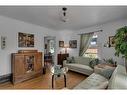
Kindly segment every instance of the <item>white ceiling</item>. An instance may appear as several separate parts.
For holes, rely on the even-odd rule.
[[[45,27],[56,30],[61,30],[65,29],[76,30],[81,29],[92,26],[97,24],[101,24],[106,23],[106,22],[115,20],[127,17],[127,6],[120,6],[122,7],[115,6],[111,7],[113,6],[65,6],[68,8],[67,13],[68,17],[68,21],[66,22],[62,22],[61,18],[62,10],[62,6],[0,6],[0,15],[8,17],[19,20],[30,23]]]

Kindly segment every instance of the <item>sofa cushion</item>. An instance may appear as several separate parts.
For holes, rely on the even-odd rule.
[[[116,69],[114,68],[110,68],[106,69],[99,73],[108,79],[110,79],[110,76],[111,78],[113,71]]]
[[[70,64],[66,64],[66,66],[67,66],[69,70],[75,71],[81,73],[88,75],[92,74],[93,73],[93,69],[89,66],[75,63],[74,64],[72,63]]]
[[[83,57],[79,57],[75,58],[76,62],[77,60],[79,64],[88,65],[89,67],[89,63],[91,60],[91,58]]]
[[[84,80],[79,84],[75,87],[73,88],[76,89],[105,89],[108,85],[108,80],[104,77],[99,74],[94,73],[92,74],[88,77],[88,78]]]
[[[79,57],[74,57],[75,61],[75,63],[79,63]]]
[[[102,89],[108,88],[107,87],[109,83],[109,81],[106,81],[102,83],[98,86],[96,86],[96,88],[95,87],[91,87],[91,89]]]

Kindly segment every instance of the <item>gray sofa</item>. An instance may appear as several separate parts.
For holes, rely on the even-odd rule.
[[[109,80],[99,74],[95,73],[94,73],[92,74],[88,77],[88,78],[84,80],[75,87],[72,89],[105,89],[107,86],[109,82],[107,81]]]
[[[126,79],[127,74],[124,66],[120,65],[118,65],[114,71],[110,79],[108,79],[101,75],[95,72],[96,73],[91,74],[88,78],[84,80],[75,87],[72,89],[127,89],[127,82],[126,84],[127,78]]]
[[[70,63],[66,61],[68,60],[64,60],[63,62],[63,66],[69,67],[67,68],[72,71],[73,71],[87,75],[91,75],[93,72],[93,67],[92,69],[89,65],[89,63],[92,59],[91,58],[79,57],[74,57],[75,61],[74,63],[72,62]]]
[[[116,68],[110,67],[112,66],[107,66],[104,68],[96,68],[96,67],[95,65],[94,69],[89,66],[89,62],[92,60],[90,58],[78,57],[73,58],[75,59],[75,60],[74,64],[73,62],[70,63],[66,61],[68,60],[64,60],[63,65],[67,67],[68,67],[68,69],[73,71],[81,73],[86,75],[90,75],[88,77],[72,89],[127,89],[127,82],[126,84],[127,78],[127,74],[124,66],[120,65],[119,64]],[[113,75],[112,73],[110,78],[108,78],[101,74],[99,73],[103,73],[104,70],[110,70],[112,69],[113,71]],[[107,74],[109,75],[109,73],[104,73]]]

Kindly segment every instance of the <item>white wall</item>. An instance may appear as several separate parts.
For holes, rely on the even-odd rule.
[[[59,47],[59,41],[64,41],[64,45],[65,44],[69,45],[69,41],[72,40],[77,40],[77,35],[72,34],[74,33],[78,33],[76,31],[68,30],[63,30],[56,32],[58,33],[57,38],[57,42],[56,43],[57,51],[56,49],[58,55],[60,52],[65,53],[65,48],[63,48]],[[79,53],[78,48],[72,48],[74,49],[70,48],[67,48],[67,53],[69,53],[69,56],[78,56],[77,52],[78,54],[78,51]],[[79,44],[79,43],[78,42],[78,44]],[[79,48],[79,45],[78,46]],[[56,58],[56,60],[57,60],[57,59]]]
[[[70,37],[73,31],[67,30],[61,30],[63,31],[58,31],[59,34],[57,36],[57,40],[56,44],[58,48],[57,49],[57,53],[60,53],[60,51],[63,53],[65,53],[65,49],[63,48],[59,48],[59,41],[64,41],[64,44],[68,44],[69,46],[69,40],[71,40],[71,38]],[[69,53],[69,50],[68,51]]]
[[[107,23],[106,23],[102,25],[95,26],[83,29],[79,31],[74,31],[72,32],[71,30],[70,35],[69,34],[69,33],[64,32],[64,36],[65,35],[71,36],[67,38],[69,38],[69,39],[66,39],[65,37],[66,43],[67,41],[68,40],[68,43],[70,39],[78,39],[77,40],[77,45],[78,43],[77,49],[70,49],[69,54],[72,56],[78,56],[79,54],[80,37],[80,35],[77,35],[81,33],[86,33],[96,31],[101,29],[104,31],[99,33],[98,34],[98,46],[99,44],[98,51],[99,49],[98,54],[98,55],[100,59],[108,58],[112,58],[118,62],[120,64],[124,64],[124,58],[123,60],[120,56],[119,58],[115,56],[114,55],[115,51],[114,47],[108,48],[107,48],[103,46],[105,42],[106,43],[107,42],[109,38],[107,37],[112,36],[114,36],[117,29],[126,25],[127,25],[127,21],[126,19],[122,19],[120,20],[115,21]]]
[[[95,26],[80,30],[81,31],[74,31],[68,30],[56,31],[42,27],[31,24],[16,20],[8,18],[1,16],[0,17],[0,36],[6,36],[7,38],[7,45],[5,49],[3,51],[0,47],[0,76],[6,74],[11,73],[11,53],[14,53],[21,49],[36,49],[43,52],[44,50],[44,36],[55,36],[56,38],[56,50],[55,63],[57,63],[57,53],[60,53],[61,50],[64,54],[64,49],[60,48],[59,47],[59,41],[61,40],[65,41],[65,44],[69,44],[69,40],[77,40],[77,44],[78,44],[76,49],[68,49],[69,55],[72,56],[78,56],[79,54],[80,37],[81,36],[77,34],[91,32],[102,29],[104,31],[100,33],[99,34],[98,40],[99,48],[99,53],[98,55],[101,59],[106,58],[110,58],[110,57],[115,59],[119,64],[123,64],[124,62],[125,61],[121,58],[115,57],[114,54],[115,51],[113,47],[109,48],[103,47],[104,43],[106,43],[108,39],[109,36],[113,36],[118,28],[119,28],[126,25],[127,23],[127,19],[123,19],[116,21],[111,22],[101,25]],[[18,48],[18,32],[29,33],[34,34],[35,36],[35,47],[33,48]]]
[[[2,50],[0,46],[0,76],[2,75],[11,73],[11,53],[16,53],[18,50],[23,49],[37,49],[38,51],[42,51],[43,53],[44,49],[44,36],[55,36],[56,34],[57,33],[52,30],[42,27],[31,24],[30,24],[20,21],[8,18],[1,16],[0,17],[0,38],[1,36],[5,36],[7,37],[6,44],[7,44],[5,49]],[[18,32],[29,33],[34,34],[35,36],[35,47],[33,48],[18,48]],[[0,41],[1,43],[1,39]]]

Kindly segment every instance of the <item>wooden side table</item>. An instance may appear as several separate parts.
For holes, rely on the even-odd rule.
[[[54,78],[55,74],[52,74],[52,89],[54,89]],[[66,88],[66,74],[62,74],[64,75],[64,85]],[[61,74],[60,73],[60,75],[61,75]]]
[[[62,65],[63,68],[63,60],[67,59],[68,56],[69,58],[69,54],[68,53],[66,54],[59,54],[57,55],[57,59],[58,65]]]

